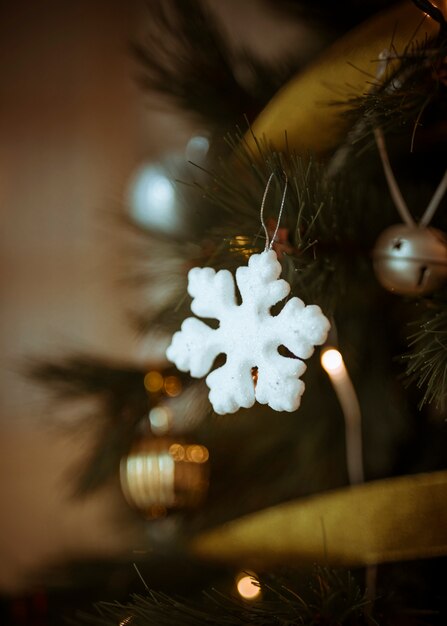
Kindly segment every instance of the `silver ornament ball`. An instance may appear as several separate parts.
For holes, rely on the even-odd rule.
[[[375,273],[379,282],[389,291],[404,295],[418,296],[433,292],[443,286],[447,279],[447,234],[434,228],[421,227],[398,224],[387,228],[380,236],[375,245],[373,253],[373,261]]]

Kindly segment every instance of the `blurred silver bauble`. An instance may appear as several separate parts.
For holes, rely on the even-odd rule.
[[[443,286],[447,279],[447,235],[441,231],[433,228],[413,226],[398,224],[387,228],[379,237],[374,247],[373,256],[374,268],[378,281],[389,291],[404,295],[417,296],[433,292]]]
[[[207,177],[205,172],[207,155],[210,143],[206,135],[198,134],[190,137],[183,153],[180,151],[166,155],[158,162],[145,162],[135,171],[129,183],[126,201],[131,219],[140,227],[154,233],[163,233],[170,236],[189,239],[195,234],[197,229],[203,228],[203,214],[199,215],[197,209],[197,192],[192,183]],[[177,184],[179,180],[190,182],[191,186]]]

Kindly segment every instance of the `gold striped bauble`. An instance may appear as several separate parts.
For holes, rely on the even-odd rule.
[[[202,503],[206,495],[208,486],[208,463],[209,453],[205,446],[189,443],[169,437],[142,436],[136,440],[128,454],[121,460],[120,473],[121,488],[128,503],[149,518],[161,517],[170,510],[194,507]]]

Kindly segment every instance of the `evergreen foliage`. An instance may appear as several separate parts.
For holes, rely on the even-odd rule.
[[[368,479],[445,467],[446,430],[443,418],[447,393],[447,289],[413,300],[384,292],[373,275],[371,255],[377,237],[387,226],[400,221],[389,195],[374,142],[373,129],[379,124],[387,135],[392,163],[402,190],[417,218],[422,213],[447,164],[445,153],[447,101],[447,47],[445,19],[431,3],[421,0],[414,3],[440,23],[439,37],[418,46],[410,45],[381,88],[376,88],[352,101],[347,115],[351,129],[339,142],[344,157],[334,176],[331,167],[333,154],[319,160],[310,155],[297,154],[292,147],[280,153],[259,137],[251,149],[240,130],[222,136],[245,116],[251,121],[300,63],[289,61],[272,70],[246,56],[252,78],[248,86],[235,77],[235,62],[217,25],[198,2],[176,0],[151,4],[153,23],[150,38],[133,48],[141,65],[141,81],[145,89],[159,93],[207,126],[215,139],[204,174],[186,188],[185,202],[193,203],[204,224],[191,241],[165,237],[137,229],[136,266],[128,282],[139,291],[149,289],[154,297],[134,314],[140,329],[173,332],[189,314],[189,298],[185,295],[187,270],[196,265],[233,270],[264,246],[259,217],[260,202],[270,171],[276,174],[265,215],[275,229],[285,170],[289,183],[277,251],[292,293],[308,303],[318,303],[333,322],[333,340],[340,347],[356,388],[363,414],[365,472]],[[346,484],[342,414],[324,372],[312,361],[305,376],[307,390],[298,414],[278,416],[264,406],[241,412],[230,424],[204,410],[204,419],[192,434],[210,448],[212,462],[209,500],[203,511],[183,515],[187,534],[278,502]],[[193,603],[154,592],[134,597],[126,604],[98,605],[98,616],[85,616],[74,624],[114,625],[127,618],[132,626],[184,624],[304,624],[374,624],[364,615],[365,601],[351,574],[320,571],[305,588],[309,592],[306,598],[286,581],[262,581],[263,601],[252,605],[215,595]],[[131,366],[75,357],[59,363],[44,363],[32,368],[32,377],[56,391],[61,400],[89,396],[100,399],[98,418],[104,425],[90,464],[83,470],[78,487],[85,493],[112,477],[149,408],[160,400],[143,390],[144,372]],[[432,223],[447,232],[446,198]],[[324,15],[339,10],[339,3],[323,3]],[[203,381],[192,385],[193,392],[204,394]]]
[[[259,583],[263,599],[254,603],[244,600],[234,595],[230,597],[214,591],[206,593],[203,599],[195,601],[174,598],[162,593],[151,591],[146,595],[134,595],[127,604],[102,603],[97,606],[97,615],[80,616],[80,621],[72,621],[73,626],[82,624],[94,626],[114,626],[118,624],[133,626],[170,626],[175,623],[190,626],[216,625],[241,626],[249,624],[261,626],[288,626],[292,624],[299,626],[335,625],[340,626],[372,626],[377,623],[363,614],[368,603],[363,596],[356,581],[350,573],[319,568],[305,582],[301,581],[299,593],[294,587],[289,578],[274,577],[262,578]]]

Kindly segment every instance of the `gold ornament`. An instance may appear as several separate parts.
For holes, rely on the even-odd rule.
[[[123,492],[128,503],[149,518],[161,517],[171,509],[188,508],[199,505],[206,496],[208,484],[208,462],[209,454],[207,448],[201,445],[187,443],[166,437],[141,436],[134,444],[126,457],[122,459],[120,469],[120,479]]]
[[[380,236],[375,245],[373,253],[374,268],[377,278],[383,287],[398,294],[416,296],[430,293],[440,288],[447,279],[447,235],[438,229],[399,224],[387,228]]]

